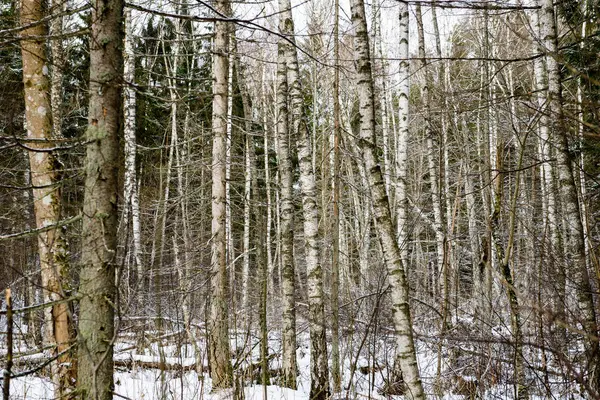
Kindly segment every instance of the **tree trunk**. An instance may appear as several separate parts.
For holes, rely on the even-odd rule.
[[[412,323],[409,304],[409,289],[401,259],[398,243],[391,220],[389,200],[385,192],[385,186],[379,165],[375,140],[375,118],[373,84],[367,29],[365,17],[364,4],[363,0],[351,0],[351,7],[352,22],[355,30],[354,48],[359,96],[360,128],[360,140],[361,154],[367,171],[370,190],[375,216],[375,221],[378,231],[383,251],[384,261],[389,274],[391,290],[393,319],[397,338],[397,351],[403,375],[407,388],[406,397],[412,399],[425,399],[424,393],[419,373],[412,330]]]
[[[433,280],[434,296],[438,297],[440,293],[440,289],[444,287],[444,284],[438,284],[438,275],[445,267],[446,252],[445,250],[446,236],[443,221],[443,214],[441,201],[438,159],[436,156],[438,149],[434,146],[435,138],[435,133],[433,129],[430,86],[432,82],[427,66],[425,50],[424,30],[420,4],[416,4],[416,15],[417,21],[419,57],[422,60],[421,65],[425,74],[425,83],[422,89],[422,95],[424,99],[425,111],[425,132],[427,144],[427,154],[429,179],[434,219],[434,228],[436,240],[436,253],[437,257]]]
[[[293,258],[294,226],[293,181],[293,175],[290,154],[290,148],[289,118],[287,100],[288,84],[285,54],[287,45],[280,39],[278,46],[277,88],[276,93],[277,111],[277,131],[278,141],[277,146],[278,168],[280,184],[280,209],[277,213],[280,217],[280,255],[282,274],[283,312],[282,335],[282,386],[297,389],[296,332],[295,299],[295,275]],[[280,28],[283,32],[283,22],[280,21]]]
[[[400,31],[398,40],[400,54],[398,104],[398,135],[396,143],[396,195],[398,243],[400,247],[402,263],[406,269],[408,266],[408,215],[407,182],[408,145],[409,131],[409,91],[410,87],[409,36],[409,9],[408,2],[404,1],[399,1],[399,23]]]
[[[81,271],[79,292],[81,296],[79,317],[78,358],[78,396],[82,399],[109,400],[113,399],[113,346],[116,335],[114,319],[116,304],[115,270],[116,252],[118,180],[120,152],[119,146],[122,112],[121,84],[123,75],[123,2],[119,0],[98,0],[92,10],[92,22],[90,46],[90,74],[89,125],[86,133],[87,147],[85,166],[86,175],[83,211]]]
[[[331,289],[331,298],[332,320],[331,324],[332,346],[331,345],[333,391],[336,393],[341,391],[340,350],[339,349],[339,311],[340,257],[340,216],[339,212],[340,192],[340,151],[339,147],[340,135],[340,111],[339,88],[340,79],[339,68],[339,0],[335,0],[334,5],[334,69],[333,105],[334,109],[333,152],[333,178],[332,182],[333,200],[332,243],[332,266]]]
[[[585,334],[583,338],[587,361],[585,368],[587,372],[589,387],[595,389],[600,388],[600,347],[597,339],[598,335],[598,326],[591,283],[585,260],[585,237],[578,200],[578,192],[572,168],[571,157],[569,146],[568,129],[563,111],[560,72],[558,62],[557,28],[555,19],[554,4],[552,0],[542,0],[540,12],[540,30],[546,54],[546,62],[548,74],[548,91],[547,95],[548,109],[551,117],[550,134],[557,149],[558,178],[560,194],[563,202],[563,211],[567,228],[567,233],[565,244],[564,267],[577,288],[576,293],[580,316]]]
[[[24,38],[21,43],[22,52],[26,126],[28,139],[39,139],[29,144],[30,181],[33,187],[34,212],[37,229],[59,223],[61,211],[60,169],[61,165],[54,152],[46,149],[55,146],[53,140],[58,138],[53,130],[51,107],[51,85],[44,38],[47,32],[45,24],[41,23],[23,30],[22,34]],[[73,342],[71,313],[67,302],[62,302],[46,309],[44,318],[45,344],[51,347],[54,355],[64,352],[51,366],[52,378],[56,385],[55,396],[59,398],[70,397],[74,389],[76,374],[76,367],[69,349]],[[69,280],[68,249],[61,226],[38,234],[38,248],[44,297],[44,302],[55,302],[66,298],[69,290]],[[26,26],[43,18],[44,12],[43,2],[36,0],[22,0],[21,5],[21,25]]]
[[[311,382],[310,397],[315,400],[326,399],[329,394],[328,360],[327,355],[323,286],[323,273],[320,261],[319,232],[319,222],[316,189],[316,182],[313,165],[313,153],[302,91],[302,84],[300,80],[296,47],[286,42],[284,47],[289,93],[289,101],[292,117],[292,125],[291,136],[297,141],[300,175],[299,179],[302,197],[303,223],[307,277],[309,312],[309,321],[311,357]],[[294,25],[291,10],[291,4],[289,0],[279,0],[283,31],[282,32],[294,43]]]
[[[127,228],[131,223],[131,231],[133,240],[131,252],[134,263],[134,270],[136,274],[135,284],[139,287],[142,281],[143,269],[141,258],[141,233],[139,199],[136,172],[136,117],[135,113],[136,109],[135,70],[135,56],[133,50],[133,39],[131,10],[125,12],[126,25],[124,75],[125,86],[124,87],[124,140],[125,163],[124,186],[124,202],[123,218]]]
[[[249,93],[244,68],[241,64],[236,42],[233,42],[234,63],[240,95],[242,101],[244,120],[245,161],[244,164],[244,207],[243,256],[242,279],[242,308],[246,316],[246,323],[251,323],[251,315],[253,314],[250,301],[249,294],[253,289],[254,282],[251,278],[250,267],[251,204],[252,192],[258,189],[253,187],[252,183],[256,178],[256,174],[252,172],[256,167],[254,145],[252,134],[252,111]]]
[[[534,89],[537,94],[537,104],[540,110],[540,115],[538,127],[538,138],[539,156],[543,163],[540,166],[540,180],[542,196],[544,232],[549,231],[550,235],[549,247],[554,255],[548,259],[548,272],[555,273],[558,279],[556,285],[559,293],[553,293],[554,301],[552,307],[562,315],[565,305],[565,294],[564,290],[565,278],[563,268],[551,259],[561,260],[564,253],[564,245],[559,226],[559,220],[557,196],[557,190],[555,182],[555,169],[552,161],[554,151],[550,136],[550,120],[556,116],[549,115],[549,105],[545,91],[548,83],[548,76],[543,58],[535,58],[534,63]],[[533,11],[531,15],[531,24],[535,34],[539,33],[539,19],[538,11]],[[536,45],[536,51],[540,46]]]
[[[215,21],[213,52],[213,95],[212,128],[213,139],[212,160],[212,225],[211,260],[212,276],[211,280],[212,296],[208,334],[209,350],[209,360],[213,389],[218,390],[232,387],[233,379],[229,338],[228,317],[229,300],[228,289],[226,244],[226,177],[226,157],[227,153],[226,144],[227,128],[229,60],[228,60],[230,28],[227,22]],[[216,11],[224,15],[230,15],[230,5],[228,0],[217,0],[215,7]]]
[[[51,102],[54,136],[58,138],[62,137],[62,113],[63,91],[63,80],[65,63],[65,59],[63,41],[63,31],[64,17],[60,16],[50,20],[49,27],[49,34],[51,38],[50,42],[52,59],[51,80]],[[66,10],[68,2],[67,0],[49,0],[49,6],[51,13],[59,13]]]
[[[498,258],[499,271],[506,287],[510,311],[511,329],[514,340],[514,374],[515,398],[519,400],[528,399],[529,395],[526,380],[525,362],[523,352],[523,338],[519,300],[515,284],[515,271],[511,264],[512,254],[514,246],[516,226],[517,202],[520,189],[520,182],[519,171],[517,173],[514,192],[509,211],[508,240],[505,246],[502,239],[501,216],[504,188],[504,180],[502,175],[497,178],[493,210],[491,217],[492,237]],[[495,167],[496,171],[503,171],[502,163],[503,155],[500,147]],[[517,171],[521,169],[524,149],[522,147],[517,164]]]

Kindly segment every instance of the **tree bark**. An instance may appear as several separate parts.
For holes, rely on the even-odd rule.
[[[299,179],[302,198],[303,222],[308,293],[311,366],[311,381],[310,398],[316,400],[329,398],[329,377],[326,338],[322,267],[320,261],[319,230],[319,222],[316,189],[316,182],[313,164],[313,154],[302,92],[302,84],[300,80],[296,47],[286,42],[284,48],[289,94],[289,101],[292,117],[292,126],[291,135],[297,140],[300,175]],[[279,8],[281,15],[282,33],[295,44],[293,19],[290,0],[279,0]]]
[[[502,175],[497,178],[493,210],[491,217],[492,235],[501,275],[506,287],[510,311],[511,329],[514,340],[514,374],[515,398],[520,400],[529,398],[529,394],[526,379],[525,363],[523,351],[523,337],[519,299],[515,284],[515,275],[514,266],[511,266],[512,253],[514,248],[516,226],[517,202],[520,190],[520,179],[519,172],[517,172],[514,193],[511,202],[509,211],[508,238],[506,246],[502,241],[501,216],[504,188],[504,180]],[[502,160],[503,155],[501,151],[496,162],[495,168],[498,172],[503,170]],[[517,164],[517,171],[521,169],[524,149],[522,147]]]
[[[339,295],[340,273],[340,216],[339,212],[340,194],[340,151],[339,147],[340,135],[340,111],[339,88],[340,80],[339,67],[339,0],[335,0],[334,5],[334,76],[333,99],[334,114],[333,147],[333,177],[332,184],[333,198],[332,245],[332,262],[331,295],[332,323],[331,322],[332,345],[331,347],[333,391],[336,393],[341,391],[341,381],[339,341]]]
[[[554,4],[552,0],[542,0],[540,12],[540,31],[546,55],[546,63],[548,75],[548,91],[547,96],[548,108],[551,120],[550,127],[550,134],[557,149],[558,178],[560,194],[563,202],[563,213],[565,217],[567,232],[565,243],[564,266],[565,272],[574,283],[577,288],[576,295],[580,316],[585,334],[583,338],[587,361],[586,369],[589,388],[600,388],[600,347],[597,339],[598,335],[598,326],[592,288],[586,264],[585,241],[585,235],[580,212],[577,187],[575,182],[569,145],[568,130],[562,104],[562,90],[559,66],[557,60],[558,55],[557,30],[555,17]]]
[[[399,1],[399,23],[400,31],[398,40],[399,42],[399,58],[401,59],[399,67],[398,114],[398,136],[396,142],[396,175],[395,179],[396,187],[396,195],[398,243],[400,247],[402,261],[405,268],[408,266],[408,215],[407,182],[408,145],[409,131],[409,105],[410,73],[409,69],[410,65],[409,60],[409,9],[408,2],[404,1]]]
[[[51,99],[52,113],[54,136],[58,138],[62,137],[62,113],[63,91],[63,78],[64,74],[65,58],[63,40],[63,32],[64,16],[52,18],[49,24],[49,34],[51,37],[50,43],[52,59],[51,80]],[[68,0],[50,0],[49,8],[52,13],[58,13],[67,9]]]
[[[135,123],[136,117],[136,101],[135,76],[135,56],[133,50],[133,39],[131,10],[127,10],[125,14],[126,23],[124,75],[125,86],[124,87],[124,140],[125,163],[124,186],[124,197],[125,202],[123,211],[125,224],[128,228],[131,223],[131,231],[133,239],[131,253],[134,263],[134,270],[136,274],[136,283],[139,287],[143,274],[143,269],[141,257],[141,232],[139,199],[137,182],[136,163],[136,127]]]
[[[226,161],[227,155],[226,142],[227,138],[229,61],[228,57],[230,32],[229,23],[222,21],[215,22],[213,52],[213,92],[212,131],[213,137],[212,160],[212,226],[211,257],[212,279],[211,277],[212,296],[208,334],[209,350],[209,361],[213,390],[229,388],[233,386],[233,377],[229,339],[228,312],[229,305],[226,242],[226,175]],[[230,15],[230,5],[228,0],[217,0],[215,7],[216,11],[224,15]]]
[[[354,49],[356,65],[356,76],[359,94],[360,142],[361,153],[368,175],[369,186],[373,204],[375,221],[383,251],[384,261],[388,271],[391,289],[393,321],[396,333],[398,358],[407,388],[406,397],[412,399],[426,399],[419,373],[412,330],[412,323],[409,302],[409,289],[401,259],[400,252],[391,219],[389,201],[385,191],[385,186],[379,164],[375,139],[375,119],[373,81],[369,51],[369,44],[363,0],[351,0],[351,7],[352,22],[355,30]]]
[[[41,139],[30,144],[29,158],[30,170],[30,180],[33,187],[34,212],[37,229],[60,222],[61,208],[60,171],[61,165],[55,153],[46,149],[54,146],[53,140],[58,138],[53,130],[51,92],[47,54],[44,38],[47,33],[45,25],[41,23],[23,30],[22,35],[25,38],[21,41],[25,106],[25,117],[28,139]],[[67,350],[73,343],[73,327],[68,302],[61,302],[46,309],[44,321],[45,341],[52,349],[53,355],[66,351],[51,366],[52,377],[55,384],[55,396],[59,398],[70,397],[74,389],[76,376],[76,368],[71,352]],[[44,297],[44,302],[55,302],[67,297],[69,276],[68,249],[61,227],[49,230],[38,235],[38,248]],[[22,0],[21,5],[21,25],[25,26],[43,18],[45,14],[42,0]]]
[[[550,122],[552,117],[549,113],[546,90],[548,82],[548,75],[543,58],[537,58],[534,62],[534,89],[537,94],[536,98],[540,113],[538,128],[538,140],[539,156],[542,161],[540,168],[540,181],[542,196],[544,232],[549,231],[550,235],[549,245],[558,260],[562,259],[564,252],[564,244],[559,227],[559,220],[557,196],[558,192],[555,181],[555,169],[552,162],[553,156],[553,144],[550,137]],[[558,290],[554,295],[553,307],[558,311],[562,308],[561,315],[564,310],[565,291],[564,291],[565,277],[561,267],[555,266],[558,270],[556,286]],[[538,11],[533,11],[531,15],[531,24],[535,35],[539,34],[539,24],[540,20]],[[553,262],[548,258],[549,272],[552,270]],[[541,46],[535,45],[537,51]]]
[[[279,226],[280,230],[280,258],[282,273],[283,313],[282,336],[282,386],[297,389],[296,332],[295,299],[295,277],[293,257],[294,227],[293,180],[289,141],[290,137],[288,122],[289,118],[287,100],[288,88],[286,62],[285,58],[286,44],[280,39],[278,46],[277,88],[276,93],[277,111],[277,147],[278,169],[280,184],[280,209],[278,213],[280,220]],[[280,30],[284,23],[280,21]]]
[[[434,219],[434,228],[436,240],[436,252],[437,258],[436,262],[437,268],[434,269],[433,285],[434,289],[434,294],[437,298],[440,293],[440,289],[444,290],[444,283],[438,284],[438,274],[445,268],[446,252],[446,235],[444,227],[440,188],[440,177],[438,159],[435,153],[439,150],[434,146],[435,138],[435,132],[433,128],[432,118],[430,85],[433,83],[429,72],[427,68],[423,27],[423,23],[420,4],[416,4],[416,10],[419,57],[422,61],[421,65],[425,74],[425,82],[422,88],[422,95],[424,99],[425,111],[425,132],[427,144],[427,154],[429,179]]]
[[[119,139],[122,117],[122,99],[121,86],[123,74],[123,2],[119,0],[98,0],[92,10],[92,22],[90,46],[90,93],[88,119],[89,123],[86,134],[87,150],[85,165],[86,174],[83,211],[82,251],[79,293],[81,297],[79,319],[78,356],[78,396],[82,399],[109,400],[113,399],[113,346],[116,335],[114,318],[116,305],[115,266],[116,256],[118,176],[120,161]]]

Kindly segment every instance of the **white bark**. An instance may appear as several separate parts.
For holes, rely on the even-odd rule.
[[[288,105],[287,97],[288,87],[286,60],[286,44],[280,39],[278,47],[277,86],[276,94],[277,110],[277,145],[278,171],[280,186],[280,201],[276,202],[279,206],[278,218],[281,270],[281,284],[283,297],[282,346],[282,386],[297,389],[296,376],[297,372],[296,349],[295,286],[295,276],[293,256],[294,226],[293,177],[290,153],[290,145]],[[284,32],[284,22],[280,20],[280,31]]]
[[[136,173],[136,117],[135,113],[136,109],[135,73],[135,56],[133,50],[133,22],[130,9],[125,14],[125,28],[126,26],[124,61],[124,143],[125,163],[124,186],[124,198],[125,202],[123,212],[123,218],[127,227],[131,222],[131,229],[133,240],[133,244],[131,249],[138,282],[141,282],[143,274],[143,267],[141,257],[141,231],[139,198]]]
[[[229,271],[230,287],[234,294],[235,299],[235,288],[236,272],[235,263],[236,257],[233,242],[232,217],[231,206],[231,157],[232,135],[232,124],[233,94],[233,66],[228,69],[227,102],[226,145],[225,176],[225,219],[227,266]],[[231,67],[232,63],[233,57],[233,46],[230,44],[228,51],[228,62]],[[228,40],[231,42],[231,38]]]
[[[326,340],[322,266],[320,262],[319,221],[317,201],[316,179],[313,167],[313,153],[310,134],[307,123],[307,116],[303,103],[302,84],[300,80],[297,53],[295,47],[286,42],[284,48],[285,60],[287,72],[290,110],[292,115],[292,124],[291,135],[298,143],[298,156],[300,171],[300,185],[302,197],[303,223],[308,290],[311,367],[311,382],[310,397],[315,400],[326,399],[329,395],[329,377]],[[295,44],[293,20],[290,0],[279,0],[279,10],[281,14],[280,29]]]
[[[375,119],[373,81],[369,51],[369,42],[365,17],[364,4],[363,0],[351,0],[351,7],[352,22],[355,30],[354,49],[355,56],[359,97],[360,127],[360,141],[361,153],[368,175],[369,184],[374,210],[374,217],[383,251],[384,261],[388,271],[391,289],[392,311],[397,340],[397,356],[407,388],[406,397],[412,399],[425,399],[418,368],[412,330],[412,323],[409,302],[409,289],[401,259],[396,235],[391,219],[389,202],[385,192],[385,186],[379,165],[375,140]]]
[[[334,5],[335,9],[334,14],[334,64],[333,113],[334,125],[332,141],[332,184],[333,200],[332,209],[333,213],[332,232],[332,254],[331,299],[332,318],[331,325],[332,344],[331,348],[333,389],[334,393],[340,392],[342,378],[340,364],[339,333],[339,298],[340,276],[340,214],[339,210],[340,200],[340,150],[339,152],[341,114],[340,111],[339,88],[340,81],[339,66],[339,0],[335,0]]]
[[[578,200],[578,192],[573,172],[569,147],[568,129],[563,112],[560,73],[557,59],[558,55],[557,32],[553,0],[542,0],[540,14],[540,31],[546,56],[546,63],[548,75],[548,89],[547,96],[549,114],[552,119],[550,127],[550,134],[557,149],[556,154],[557,162],[559,190],[563,204],[562,208],[565,220],[566,230],[564,262],[565,275],[574,282],[577,288],[576,294],[580,317],[583,321],[584,339],[589,383],[592,388],[600,388],[600,352],[598,340],[594,339],[598,336],[598,326],[589,273],[586,266],[585,257],[585,237]]]
[[[432,118],[430,85],[433,83],[427,68],[425,49],[424,30],[420,4],[416,4],[416,9],[417,25],[419,45],[419,58],[422,60],[421,65],[425,72],[425,83],[422,89],[422,93],[425,105],[425,131],[427,146],[427,154],[429,178],[434,219],[434,227],[436,242],[437,267],[434,271],[433,284],[434,296],[438,296],[440,289],[438,282],[438,274],[445,268],[446,252],[445,246],[446,240],[445,228],[443,222],[443,215],[440,188],[440,177],[437,153],[440,150],[434,146],[435,136],[431,119]]]
[[[271,188],[271,176],[269,158],[269,151],[270,147],[269,142],[269,138],[271,134],[271,127],[273,125],[268,123],[265,79],[265,67],[262,71],[261,90],[261,103],[263,111],[262,116],[262,120],[264,128],[264,136],[263,140],[264,150],[264,167],[267,208],[266,237],[266,246],[265,250],[267,259],[268,274],[270,278],[269,288],[270,292],[269,295],[273,295],[275,291],[275,279],[276,273],[271,245],[272,241],[272,225],[273,221],[272,210],[273,206]]]
[[[398,243],[400,247],[402,262],[406,269],[408,266],[408,213],[407,182],[408,146],[409,132],[409,110],[410,68],[409,55],[409,9],[408,2],[399,1],[399,56],[400,60],[399,71],[398,110],[398,136],[396,142],[396,187],[397,221]]]

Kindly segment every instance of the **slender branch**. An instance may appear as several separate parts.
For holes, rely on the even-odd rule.
[[[60,221],[58,223],[46,226],[45,227],[11,234],[4,235],[0,235],[0,242],[6,240],[18,239],[35,235],[48,231],[52,230],[65,225],[69,225],[78,221],[82,218],[82,213],[68,219]]]

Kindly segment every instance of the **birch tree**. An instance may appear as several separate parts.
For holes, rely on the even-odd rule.
[[[143,275],[143,269],[141,257],[141,234],[140,211],[136,166],[136,158],[137,154],[136,145],[136,127],[135,123],[136,113],[135,64],[135,55],[133,49],[133,22],[130,9],[125,14],[125,27],[124,74],[125,85],[124,92],[124,143],[125,163],[124,186],[124,205],[123,216],[126,226],[131,225],[131,231],[133,239],[131,253],[133,259],[137,282],[140,283]]]
[[[302,85],[299,75],[298,59],[295,45],[294,26],[291,10],[291,4],[289,0],[279,0],[279,8],[281,15],[282,32],[292,43],[285,43],[284,52],[288,84],[292,126],[291,133],[292,137],[296,138],[298,145],[298,156],[300,172],[300,185],[302,197],[303,222],[308,288],[311,371],[311,382],[310,397],[314,399],[326,399],[329,394],[329,378],[326,340],[322,266],[320,262],[319,233],[319,225],[315,175],[313,167],[313,153],[311,147],[311,140],[302,95]]]
[[[569,135],[562,104],[562,90],[558,60],[557,30],[553,0],[540,0],[540,28],[541,38],[546,55],[546,63],[548,78],[548,89],[547,96],[548,108],[551,119],[550,132],[557,150],[558,178],[560,194],[563,204],[563,210],[567,231],[565,246],[564,268],[569,274],[577,288],[577,301],[581,315],[584,335],[583,339],[587,360],[586,371],[588,371],[587,380],[591,388],[600,388],[600,346],[598,340],[598,327],[595,307],[589,273],[586,266],[585,237],[578,197],[578,192],[573,172],[570,150]]]
[[[415,8],[417,21],[418,41],[418,51],[421,62],[421,66],[424,71],[425,77],[425,82],[422,88],[422,93],[425,109],[425,132],[427,144],[427,156],[430,187],[434,219],[433,220],[433,227],[435,232],[436,242],[437,267],[434,271],[433,283],[434,287],[434,295],[439,295],[439,289],[437,280],[438,272],[445,268],[445,254],[446,238],[443,220],[443,213],[442,209],[440,189],[439,168],[436,155],[435,140],[435,132],[433,127],[432,118],[431,96],[430,89],[432,82],[427,66],[425,48],[424,30],[421,9],[421,5],[417,4]]]
[[[339,146],[340,138],[340,107],[339,90],[340,86],[339,37],[339,0],[334,0],[334,59],[333,110],[334,127],[333,132],[333,173],[332,186],[333,195],[332,248],[332,270],[331,297],[332,319],[331,329],[332,333],[332,370],[333,392],[341,392],[341,381],[339,339],[339,295],[340,273],[340,213],[339,209],[340,197],[340,150]]]
[[[410,65],[409,58],[409,9],[408,2],[404,1],[399,1],[399,26],[400,30],[398,39],[399,45],[399,56],[400,60],[398,76],[399,81],[398,100],[398,136],[396,142],[396,173],[395,180],[397,216],[398,243],[400,247],[402,262],[406,269],[408,265],[408,216],[407,181],[407,174],[409,127],[409,105],[410,73],[409,69]]]
[[[409,289],[394,228],[391,220],[389,200],[387,196],[377,153],[377,146],[375,142],[375,116],[373,83],[367,26],[365,16],[364,2],[360,0],[351,0],[351,17],[355,32],[354,47],[357,86],[359,94],[360,142],[361,155],[368,175],[369,188],[374,210],[374,218],[383,251],[384,262],[388,271],[391,290],[392,309],[394,326],[396,333],[396,349],[398,358],[407,390],[405,395],[411,399],[425,399],[417,362],[412,329],[412,321],[409,303]]]
[[[283,315],[282,330],[282,386],[297,389],[296,330],[295,293],[295,271],[293,257],[294,227],[293,176],[290,155],[290,143],[288,104],[287,98],[288,84],[286,61],[286,44],[281,39],[278,44],[276,102],[277,106],[277,147],[278,169],[280,188],[279,212],[280,220],[278,225],[280,230],[280,255],[282,274]],[[284,32],[284,20],[280,19],[280,31]]]

